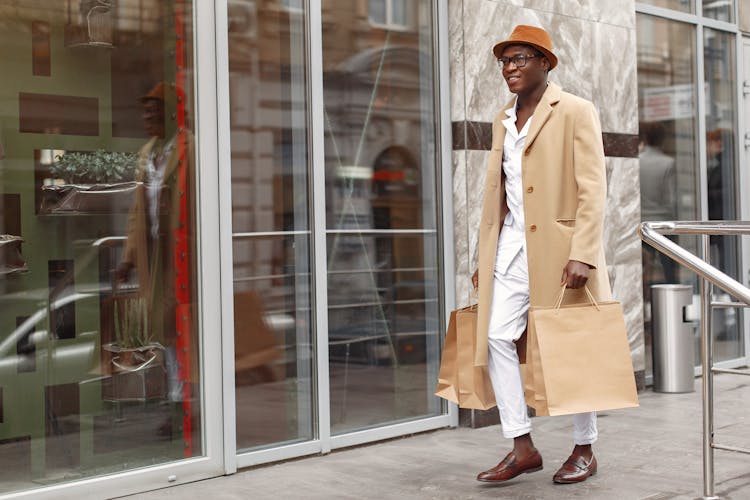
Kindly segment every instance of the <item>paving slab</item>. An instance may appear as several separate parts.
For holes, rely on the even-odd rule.
[[[700,381],[696,378],[696,392],[684,394],[660,394],[647,390],[640,393],[641,408],[603,412],[599,419],[600,438],[595,447],[600,473],[578,485],[554,485],[551,477],[572,449],[570,417],[538,417],[533,419],[533,438],[544,459],[544,470],[521,476],[501,485],[490,485],[474,480],[477,473],[496,464],[509,449],[510,441],[503,439],[499,427],[444,429],[306,458],[244,470],[235,474],[127,497],[147,500],[190,499],[463,499],[505,498],[522,499],[574,499],[643,500],[696,499],[702,497],[702,427]],[[719,374],[716,378],[716,442],[750,449],[750,378]],[[750,500],[750,455],[715,451],[716,494],[723,499]]]

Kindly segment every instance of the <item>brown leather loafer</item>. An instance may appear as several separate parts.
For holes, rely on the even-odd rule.
[[[584,481],[589,477],[595,475],[597,471],[597,462],[594,456],[588,461],[583,457],[571,455],[556,473],[553,477],[553,482],[560,484],[567,484],[576,483]]]
[[[518,460],[513,450],[496,466],[486,471],[480,473],[477,477],[478,481],[495,483],[507,481],[523,473],[529,473],[538,471],[543,469],[543,465],[542,458],[538,451],[534,450],[532,454],[520,460]]]

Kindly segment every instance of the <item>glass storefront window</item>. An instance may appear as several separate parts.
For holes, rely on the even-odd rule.
[[[231,111],[232,198],[233,257],[234,261],[235,377],[237,447],[240,451],[313,439],[316,406],[313,392],[315,369],[311,292],[310,201],[309,192],[305,41],[306,13],[301,2],[284,0],[283,5],[293,9],[281,9],[270,2],[236,2],[229,5],[229,75]]]
[[[658,7],[666,8],[682,12],[695,13],[695,4],[694,0],[639,0],[639,4],[640,3],[651,5]]]
[[[3,25],[0,64],[2,74],[0,132],[4,156],[0,161],[0,186],[3,198],[0,225],[0,468],[0,494],[199,456],[204,454],[197,299],[195,204],[196,169],[192,129],[194,124],[192,7],[189,1],[104,2],[63,0],[50,2],[0,2]]]
[[[370,3],[370,16],[376,6],[387,5],[388,22],[416,19],[413,27],[392,31],[374,24],[365,37],[358,26],[359,11],[355,2],[334,1],[342,25],[350,29],[325,30],[323,34],[324,96],[326,132],[325,154],[328,281],[331,430],[334,434],[441,413],[442,405],[433,395],[438,360],[440,323],[436,189],[437,182],[436,121],[431,3],[425,0],[397,0]],[[394,10],[399,3],[405,10]]]
[[[697,84],[699,77],[695,71],[695,25],[637,14],[640,139],[640,175],[642,220],[699,220],[705,212],[709,220],[735,220],[739,219],[736,148],[737,104],[736,35],[705,27],[703,31],[705,109],[706,151],[706,199],[700,200],[697,124]],[[659,283],[682,283],[694,285],[697,294],[697,280],[693,274],[645,244],[643,250],[643,277],[647,348],[650,344],[650,286]],[[712,316],[715,346],[714,357],[716,361],[735,359],[745,355],[741,335],[741,313],[734,309],[716,309]],[[716,236],[710,238],[710,262],[736,279],[740,279],[739,253],[740,237]],[[692,237],[675,237],[677,243],[700,256],[699,239]],[[699,336],[696,331],[696,365],[700,362]],[[646,365],[650,371],[650,349],[646,348]],[[730,299],[717,292],[717,301]]]
[[[704,55],[706,102],[707,210],[709,220],[738,220],[736,145],[737,104],[736,99],[737,80],[735,43],[737,37],[733,34],[704,28]],[[737,358],[743,355],[739,309],[716,309],[712,317],[714,337],[714,358],[718,361]],[[710,263],[741,282],[739,266],[739,254],[740,236],[715,236],[710,238],[711,254]],[[723,300],[729,300],[729,296],[723,296]]]
[[[637,15],[637,48],[639,99],[639,145],[641,208],[642,220],[694,220],[700,217],[699,190],[697,170],[697,126],[695,52],[695,26],[642,14]],[[679,283],[694,284],[694,275],[644,243],[643,248],[643,286],[646,328],[646,370],[650,371],[651,356],[650,317],[650,286],[659,283]],[[676,242],[697,253],[696,240],[689,238],[678,237]]]

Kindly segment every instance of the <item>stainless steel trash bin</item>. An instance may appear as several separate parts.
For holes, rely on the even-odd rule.
[[[662,284],[651,286],[651,308],[653,366],[653,388],[655,392],[681,393],[694,391],[694,347],[693,324],[684,320],[684,308],[692,303],[692,287],[688,285]]]

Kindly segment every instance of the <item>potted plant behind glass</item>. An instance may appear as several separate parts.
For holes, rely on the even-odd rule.
[[[103,385],[103,395],[105,400],[116,401],[143,401],[164,398],[166,393],[166,375],[164,353],[164,347],[152,338],[149,322],[147,301],[141,297],[114,296],[111,302],[112,311],[114,342],[103,345],[103,349],[109,353],[107,370],[109,374]]]
[[[127,212],[132,203],[132,196],[137,185],[134,180],[137,161],[137,153],[108,151],[100,149],[93,152],[69,152],[55,156],[55,161],[49,168],[51,178],[46,179],[42,188],[43,195],[40,210],[44,214],[102,214]]]

